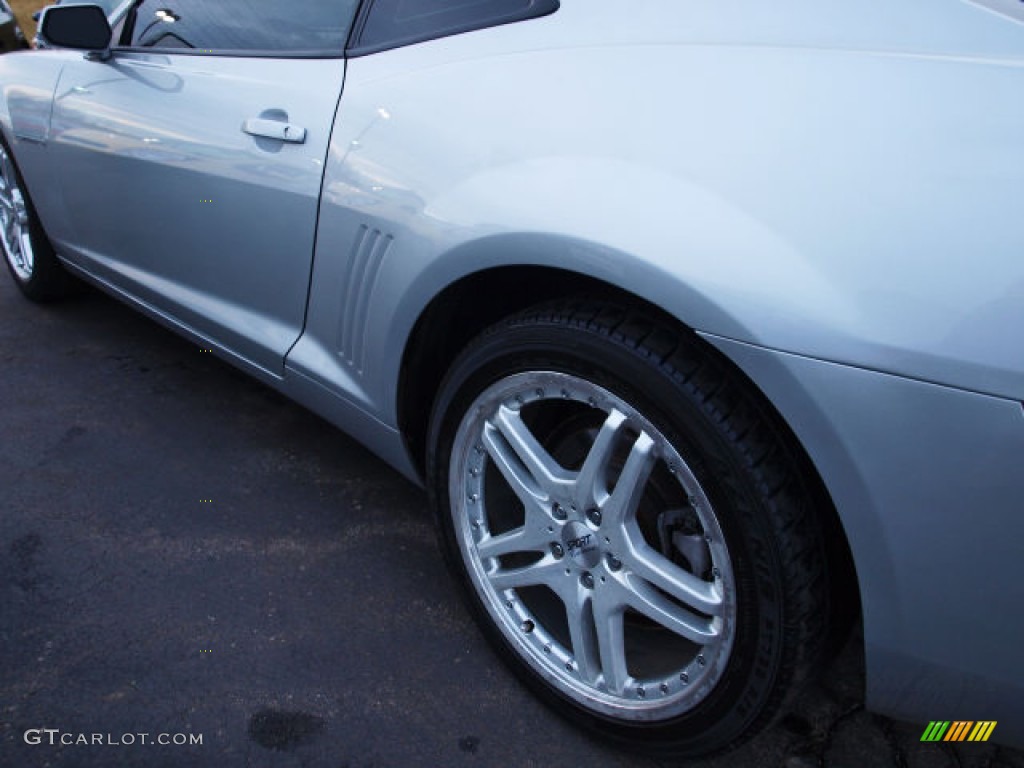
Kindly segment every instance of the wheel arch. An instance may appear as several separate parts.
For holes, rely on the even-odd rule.
[[[398,426],[416,468],[422,476],[426,460],[426,444],[430,415],[445,375],[458,354],[477,334],[501,319],[540,303],[583,295],[619,302],[644,311],[675,331],[692,337],[708,354],[720,360],[749,387],[764,412],[779,426],[804,473],[823,527],[831,578],[831,599],[837,619],[830,645],[833,652],[846,637],[860,610],[860,592],[850,544],[832,496],[804,445],[758,385],[734,362],[698,334],[696,329],[656,302],[594,276],[573,270],[534,264],[495,266],[465,275],[444,288],[422,309],[407,339],[400,366],[396,408]]]
[[[584,294],[618,299],[658,314],[662,320],[688,333],[709,330],[734,338],[752,337],[741,320],[711,298],[689,285],[684,277],[666,266],[596,242],[551,233],[508,232],[464,241],[433,258],[411,277],[401,275],[415,259],[395,259],[378,281],[378,285],[402,285],[401,290],[375,293],[378,340],[389,348],[402,347],[400,363],[382,366],[393,397],[389,405],[415,464],[422,474],[427,421],[442,377],[458,353],[477,334],[504,317],[549,300]]]

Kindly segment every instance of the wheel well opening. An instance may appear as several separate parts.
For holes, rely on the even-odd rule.
[[[595,298],[607,298],[639,308],[681,333],[691,334],[703,348],[740,378],[758,398],[764,411],[785,435],[807,479],[821,523],[829,572],[833,625],[828,641],[829,655],[840,649],[860,613],[859,591],[853,558],[833,500],[805,449],[776,409],[753,382],[719,351],[694,335],[692,330],[660,308],[617,287],[581,274],[549,267],[500,267],[473,274],[443,290],[425,309],[412,332],[403,357],[398,392],[398,422],[406,443],[421,476],[425,470],[427,437],[431,411],[445,375],[460,352],[482,331],[507,316],[551,300],[584,295]]]
[[[553,268],[535,267],[509,267],[489,270],[469,275],[441,292],[422,313],[411,335],[403,358],[398,391],[398,422],[409,451],[422,475],[425,465],[427,432],[434,401],[445,374],[460,351],[483,330],[505,317],[548,300],[580,293],[622,293],[611,286],[583,275]]]

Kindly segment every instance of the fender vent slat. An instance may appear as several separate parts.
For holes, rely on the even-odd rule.
[[[362,375],[365,361],[366,329],[370,306],[370,299],[383,262],[393,243],[393,237],[362,224],[356,236],[343,279],[344,304],[341,309],[338,339],[338,352],[342,359],[358,373]]]

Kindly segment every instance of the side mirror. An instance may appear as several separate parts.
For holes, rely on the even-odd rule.
[[[40,18],[38,35],[40,42],[47,47],[57,47],[84,50],[89,58],[104,60],[109,58],[112,38],[112,31],[105,13],[101,7],[94,5],[66,5],[64,6],[50,6],[44,9]]]

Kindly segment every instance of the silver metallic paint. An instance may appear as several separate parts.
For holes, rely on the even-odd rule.
[[[344,77],[343,59],[274,61],[240,58],[220,60],[214,68],[208,58],[157,53],[124,53],[109,63],[79,59],[66,62],[55,96],[48,154],[69,178],[88,179],[90,183],[61,185],[61,202],[45,216],[51,238],[65,257],[183,321],[275,375],[281,375],[284,355],[298,337],[303,325],[327,138]],[[302,145],[250,135],[242,127],[251,118],[301,125],[309,133]]]
[[[627,12],[609,0],[566,0],[553,16],[351,60],[334,129],[326,105],[340,90],[340,60],[304,79],[289,62],[172,57],[145,70],[124,53],[100,67],[112,84],[89,75],[80,55],[57,51],[0,56],[0,124],[17,157],[44,222],[70,262],[194,337],[219,342],[223,353],[278,382],[282,389],[353,433],[406,474],[416,474],[396,427],[398,378],[405,342],[425,306],[446,286],[479,270],[517,264],[557,267],[602,279],[665,309],[721,349],[766,394],[807,449],[835,502],[857,563],[863,603],[870,706],[905,718],[997,718],[997,739],[1024,744],[1024,668],[1015,655],[1024,639],[1020,455],[1024,455],[1024,217],[1018,212],[1024,169],[1024,25],[966,0],[903,0],[679,3],[639,0]],[[119,212],[102,208],[105,175],[138,191],[174,168],[184,174],[176,192],[207,184],[238,198],[226,215],[257,221],[281,199],[293,200],[264,250],[246,233],[230,241],[204,216],[159,197],[177,223],[167,247],[149,254],[142,232],[122,251],[111,238],[99,253],[92,220],[115,226]],[[283,87],[259,107],[280,107],[318,139],[325,184],[286,147],[270,158],[237,129],[252,112],[215,109],[223,84],[263,77]],[[297,289],[268,293],[250,254],[273,255],[294,248],[299,270],[313,268],[307,311]],[[94,140],[90,182],[76,182],[48,153]],[[187,243],[220,260],[210,274],[168,273]],[[92,86],[123,100],[112,113],[67,88]],[[360,254],[359,237],[373,230],[390,243],[377,261]],[[145,133],[167,141],[154,156],[138,143]],[[158,79],[186,77],[185,90],[160,89]],[[315,255],[308,207],[319,199]],[[342,347],[357,342],[366,352],[357,366]],[[61,99],[50,127],[46,106],[54,90]],[[183,109],[176,121],[167,110],[176,97]],[[303,333],[286,358],[287,338]],[[361,309],[350,308],[354,280]],[[283,331],[267,344],[266,328]]]
[[[1024,447],[1024,409],[1018,402],[771,350],[708,335],[704,337],[740,366],[772,401],[807,450],[837,506],[855,559],[861,589],[867,661],[867,700],[870,707],[907,720],[929,720],[932,712],[980,712],[1000,722],[1000,740],[1021,744],[1024,735],[1020,605],[1024,605],[1024,560],[1021,539],[1024,474],[1020,470]]]

